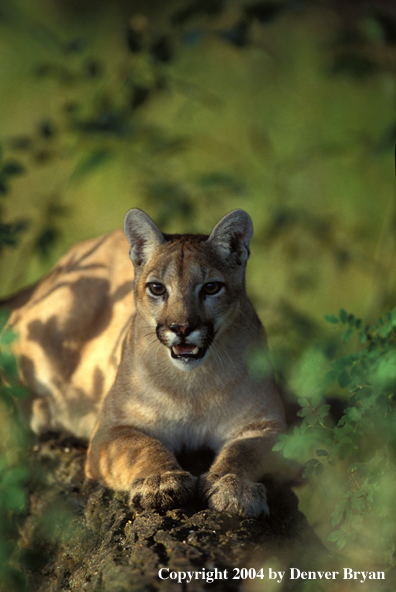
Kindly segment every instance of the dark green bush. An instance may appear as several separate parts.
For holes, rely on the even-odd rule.
[[[336,493],[331,501],[331,530],[328,534],[328,541],[334,542],[339,550],[355,545],[374,549],[378,560],[391,566],[395,565],[396,521],[396,505],[393,494],[396,484],[396,408],[395,404],[396,382],[396,309],[389,312],[374,325],[363,326],[363,322],[341,309],[338,316],[332,315],[326,316],[327,321],[342,329],[342,342],[347,343],[355,339],[355,347],[347,354],[330,361],[330,369],[323,381],[312,379],[311,386],[316,384],[318,392],[307,391],[306,396],[298,400],[301,408],[298,414],[302,419],[301,424],[295,427],[292,433],[281,436],[274,450],[282,450],[285,457],[305,463],[304,478],[312,477],[339,485],[331,490]],[[326,396],[338,391],[344,396],[344,409],[340,419],[334,420]],[[322,372],[322,365],[313,360],[310,369],[310,373]]]

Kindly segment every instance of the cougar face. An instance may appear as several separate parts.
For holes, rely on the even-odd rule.
[[[136,300],[139,304],[139,310],[155,333],[160,345],[168,349],[168,354],[175,366],[181,370],[192,370],[201,364],[212,348],[216,348],[216,337],[226,326],[234,316],[238,308],[238,293],[243,287],[243,275],[236,270],[232,277],[225,273],[225,260],[212,244],[208,242],[208,236],[200,235],[164,235],[164,241],[151,257],[137,269],[136,285],[137,295]]]

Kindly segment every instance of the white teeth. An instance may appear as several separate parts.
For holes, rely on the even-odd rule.
[[[191,352],[192,355],[197,355],[199,352],[199,348],[197,345]],[[172,350],[175,355],[179,355],[179,353],[176,346],[174,346],[173,345]]]

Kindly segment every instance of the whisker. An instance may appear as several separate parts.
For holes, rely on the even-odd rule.
[[[253,331],[255,330],[255,326],[252,321],[251,321],[243,310],[239,310],[240,314],[245,321],[249,329]]]
[[[142,336],[144,338],[152,336],[155,336],[156,340],[157,338],[156,333],[154,332],[149,332],[151,333],[146,333],[146,334]]]
[[[223,359],[220,352],[217,347],[212,345],[212,349],[217,362],[221,363],[220,364],[223,371],[224,369]]]
[[[157,345],[159,345],[159,342],[154,340],[149,345],[149,346],[147,350],[147,352],[150,352],[151,349]]]
[[[216,348],[220,351],[218,352],[226,356],[231,364],[232,368],[235,369],[236,367],[235,363],[234,362],[227,351],[224,347],[217,343],[216,346]]]

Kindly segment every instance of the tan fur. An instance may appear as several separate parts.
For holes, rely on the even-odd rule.
[[[135,208],[127,214],[125,225],[126,238],[120,231],[75,246],[59,262],[50,274],[32,289],[8,301],[12,311],[10,324],[21,335],[16,347],[25,381],[38,397],[33,406],[32,428],[38,433],[51,429],[61,429],[90,440],[86,468],[87,476],[105,483],[113,489],[129,491],[131,504],[138,509],[163,509],[184,505],[198,494],[209,507],[246,516],[257,516],[268,511],[264,486],[257,481],[275,469],[271,449],[284,424],[283,409],[271,374],[257,381],[249,373],[249,356],[256,347],[266,348],[263,328],[245,292],[244,276],[252,228],[250,217],[239,209],[222,218],[209,237],[201,235],[163,235],[147,215]],[[197,478],[180,465],[177,459],[183,451],[196,451],[209,448],[215,454],[210,469]],[[128,242],[135,273],[127,256]]]

